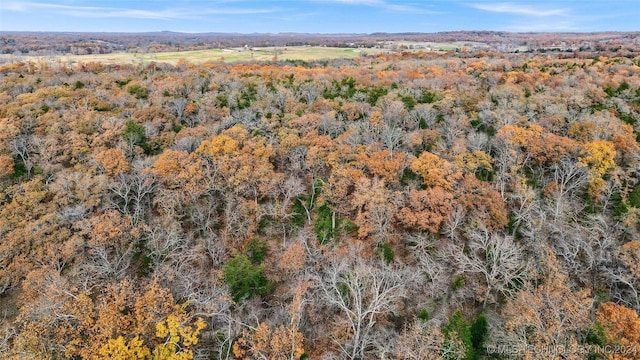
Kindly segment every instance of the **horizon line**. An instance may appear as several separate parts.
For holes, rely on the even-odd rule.
[[[275,33],[267,32],[194,32],[168,30],[130,31],[44,31],[21,30],[0,30],[0,34],[5,33],[51,34],[172,34],[195,35],[206,35],[210,34],[223,35],[318,35],[322,36],[337,35],[354,35],[363,36],[386,35],[421,35],[451,33],[473,33],[477,32],[492,33],[525,34],[591,34],[614,33],[626,33],[631,34],[636,33],[640,33],[640,30],[627,31],[623,30],[609,30],[587,31],[519,31],[497,30],[447,30],[431,32],[410,31],[396,32],[389,32],[379,31],[367,33],[349,32],[330,33],[312,32],[279,32]]]

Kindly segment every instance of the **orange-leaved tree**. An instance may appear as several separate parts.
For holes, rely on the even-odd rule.
[[[605,332],[607,343],[619,346],[625,351],[616,352],[609,354],[609,358],[618,360],[637,359],[640,355],[640,318],[635,310],[610,302],[600,304],[597,313],[597,320],[602,326]]]

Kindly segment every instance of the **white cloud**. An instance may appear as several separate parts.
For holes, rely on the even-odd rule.
[[[172,8],[161,10],[153,10],[122,8],[113,7],[81,6],[66,5],[46,3],[41,2],[5,1],[2,6],[4,10],[25,12],[35,10],[43,10],[58,14],[78,17],[91,18],[124,18],[147,19],[192,19],[197,18],[203,15],[236,15],[261,14],[274,12],[274,9],[248,9],[228,8],[206,9],[184,8]]]
[[[379,0],[330,0],[333,2],[348,4],[353,5],[357,5],[376,6],[383,6],[387,4],[383,1]]]
[[[568,9],[558,8],[548,8],[534,7],[529,5],[509,3],[504,3],[476,4],[472,4],[471,7],[489,12],[504,13],[542,17],[564,15],[568,13]]]
[[[388,1],[380,0],[326,0],[320,2],[330,2],[348,5],[376,7],[387,11],[396,12],[404,12],[418,14],[434,14],[438,12],[428,10],[412,5],[395,4]]]

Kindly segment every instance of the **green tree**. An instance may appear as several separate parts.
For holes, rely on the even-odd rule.
[[[248,258],[242,254],[236,253],[232,259],[227,264],[223,266],[223,271],[224,281],[229,285],[233,299],[237,302],[243,299],[251,297],[255,295],[264,295],[270,293],[271,289],[271,283],[263,276],[263,265],[254,266]]]
[[[486,317],[481,313],[470,326],[471,342],[474,349],[474,359],[479,359],[484,351],[484,344],[486,340],[488,333],[488,325]]]
[[[127,88],[127,91],[138,99],[146,99],[148,95],[148,90],[144,87],[138,84],[133,84]]]
[[[146,137],[145,130],[143,126],[129,119],[125,124],[125,129],[123,133],[123,138],[129,143],[137,145],[144,143],[146,141]]]
[[[443,345],[443,357],[446,359],[459,359],[472,360],[475,358],[475,354],[472,339],[471,327],[464,318],[461,311],[457,310],[449,319],[449,322],[443,329],[444,340]]]

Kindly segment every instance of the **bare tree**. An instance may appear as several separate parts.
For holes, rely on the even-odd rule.
[[[393,126],[385,126],[380,134],[380,141],[384,144],[385,148],[391,152],[391,157],[393,157],[394,151],[400,146],[405,135],[401,129]]]
[[[112,195],[110,199],[111,206],[124,214],[131,214],[134,221],[139,221],[144,213],[151,204],[151,197],[158,185],[153,174],[147,171],[141,171],[136,174],[128,174],[120,173],[117,177],[109,186]]]
[[[490,146],[489,139],[488,135],[482,132],[470,131],[467,135],[467,139],[466,143],[467,147],[470,151],[483,151],[487,152],[490,150]]]
[[[469,234],[468,251],[455,245],[450,247],[448,252],[462,272],[476,273],[482,275],[486,283],[486,289],[483,298],[485,307],[492,290],[507,296],[512,295],[519,282],[526,276],[527,264],[519,247],[512,241],[511,237],[492,233],[483,228],[479,228]]]
[[[554,214],[556,218],[560,216],[564,209],[564,202],[566,201],[566,197],[571,197],[576,191],[581,189],[588,182],[588,168],[568,158],[565,158],[552,166],[553,177],[556,187],[554,192],[555,204],[556,204]]]
[[[448,237],[455,240],[459,239],[459,232],[465,220],[466,216],[466,210],[461,206],[456,206],[449,214],[447,219],[444,223],[442,227],[442,233]]]
[[[438,112],[434,109],[432,105],[418,104],[409,114],[409,119],[413,122],[415,127],[419,126],[421,121],[423,121],[426,128],[432,129],[435,125],[437,121]]]
[[[288,177],[286,178],[278,176],[271,180],[274,182],[269,195],[274,200],[263,206],[267,215],[277,220],[281,223],[282,229],[283,245],[286,246],[287,236],[287,220],[294,215],[290,210],[292,205],[297,201],[301,201],[297,198],[304,193],[305,188],[300,178]]]
[[[383,99],[377,104],[381,109],[383,116],[385,124],[390,127],[398,127],[403,125],[409,114],[405,108],[405,105],[401,101],[395,100],[389,100]]]
[[[315,83],[311,82],[305,82],[300,86],[299,91],[299,97],[305,100],[309,108],[313,108],[314,104],[320,95],[321,93],[321,89]]]
[[[184,112],[189,102],[188,98],[183,97],[179,97],[174,99],[169,103],[170,108],[177,118],[181,120],[183,118]]]
[[[609,281],[610,292],[615,301],[640,312],[640,282],[636,276],[626,269],[621,266],[613,268],[607,268],[603,271],[605,279]]]
[[[349,339],[345,341],[335,340],[342,354],[349,359],[358,359],[365,358],[365,353],[373,344],[374,335],[373,330],[379,317],[395,311],[396,303],[399,299],[405,296],[404,280],[404,271],[397,269],[392,269],[381,263],[373,264],[368,264],[361,260],[351,264],[343,259],[334,259],[331,264],[327,266],[325,272],[316,276],[317,286],[323,299],[332,307],[338,310],[342,315],[338,321],[343,321],[347,323],[349,330]]]
[[[15,329],[9,325],[5,324],[6,319],[6,315],[3,314],[3,318],[0,321],[0,328],[2,332],[0,335],[0,354],[6,353],[10,350],[11,346],[12,339],[15,337],[16,333]]]
[[[151,258],[153,266],[160,266],[167,261],[171,261],[178,256],[179,250],[185,245],[186,241],[185,237],[180,228],[179,224],[175,220],[168,223],[161,223],[154,219],[155,221],[150,222],[145,232],[146,246],[150,260]]]
[[[112,279],[119,280],[125,279],[129,274],[135,246],[135,242],[130,242],[128,245],[123,247],[106,244],[96,244],[88,246],[88,255],[89,261],[84,262],[81,266],[81,273],[84,273],[96,283]]]
[[[448,350],[442,347],[444,339],[444,337],[440,329],[441,324],[437,321],[424,322],[420,318],[411,324],[397,337],[395,350],[396,358],[410,360],[436,360],[445,359],[444,354]]]
[[[185,136],[175,141],[175,143],[172,148],[179,151],[182,150],[186,151],[190,153],[196,150],[200,144],[201,140],[194,136]]]
[[[13,139],[10,143],[10,148],[13,154],[17,155],[19,157],[23,164],[27,173],[27,177],[31,177],[31,172],[35,164],[33,162],[31,158],[31,135],[21,135]]]

